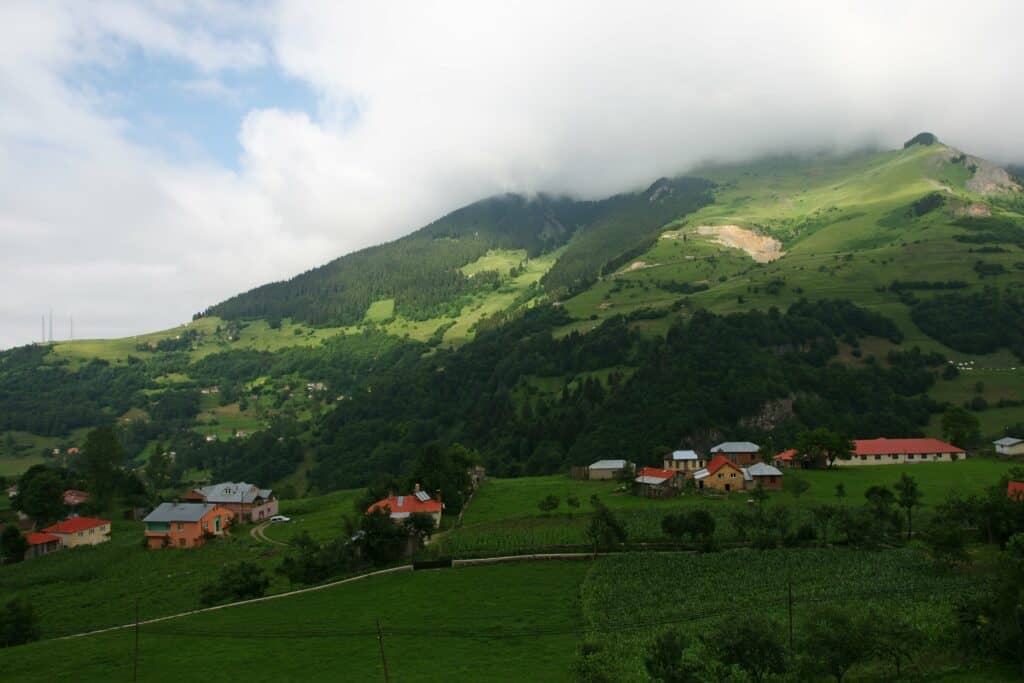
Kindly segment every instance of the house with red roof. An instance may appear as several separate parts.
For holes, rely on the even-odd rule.
[[[392,520],[400,524],[412,514],[427,514],[434,518],[435,526],[439,528],[444,505],[440,500],[436,500],[424,491],[420,490],[418,483],[413,493],[409,495],[390,495],[386,498],[378,501],[367,508],[367,514],[382,509],[387,509]]]
[[[676,470],[651,467],[643,467],[638,471],[634,481],[633,491],[635,495],[640,495],[652,498],[661,498],[668,497],[678,494],[677,481],[686,475]]]
[[[772,462],[775,467],[784,468],[796,468],[801,466],[801,462],[798,456],[796,449],[789,449],[777,454],[772,457]]]
[[[1024,502],[1024,482],[1010,481],[1007,487],[1007,496],[1016,501]]]
[[[743,468],[736,464],[726,454],[719,454],[714,456],[707,467],[695,473],[693,478],[697,485],[698,489],[714,489],[726,492],[736,491],[745,489],[745,480]]]
[[[61,539],[58,535],[36,532],[26,534],[26,539],[28,546],[24,558],[26,560],[35,558],[61,550]]]
[[[42,529],[43,533],[57,536],[60,541],[61,548],[73,548],[88,545],[95,545],[110,541],[111,521],[87,517],[74,517]]]
[[[876,438],[878,439],[854,440],[854,450],[850,459],[837,458],[834,463],[836,467],[904,464],[911,464],[925,462],[953,462],[967,457],[965,450],[954,445],[932,438]]]

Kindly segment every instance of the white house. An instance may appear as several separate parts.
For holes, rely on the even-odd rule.
[[[1005,437],[993,442],[997,454],[1013,456],[1020,455],[1024,455],[1024,439],[1012,437]]]
[[[623,459],[608,459],[594,462],[588,468],[588,478],[592,480],[610,480],[615,478],[627,469],[635,469],[635,465]]]

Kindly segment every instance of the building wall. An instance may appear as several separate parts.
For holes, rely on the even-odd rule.
[[[70,548],[85,546],[96,545],[110,540],[110,524],[106,524],[70,534],[53,533],[61,538],[61,547]]]
[[[26,560],[32,559],[61,550],[61,545],[59,541],[53,541],[55,542],[34,545],[29,547],[26,552],[24,558]]]
[[[996,452],[1000,454],[1013,456],[1018,455],[1024,455],[1024,443],[1008,446],[996,446]]]
[[[737,467],[730,465],[724,465],[716,472],[701,480],[703,484],[703,488],[709,488],[724,491],[736,491],[744,489],[744,479],[742,473]]]
[[[758,453],[732,453],[718,452],[713,455],[722,455],[738,466],[743,467],[759,462],[760,458]]]
[[[605,469],[589,469],[589,476],[590,480],[613,480],[622,470]]]
[[[278,514],[278,500],[274,498],[257,506],[250,503],[219,503],[219,505],[230,510],[242,521],[247,522],[257,522]]]
[[[665,458],[663,464],[663,469],[667,469],[680,472],[684,478],[688,479],[692,478],[695,473],[707,466],[707,461],[703,459],[697,460],[676,461],[671,458]]]
[[[761,476],[754,476],[750,482],[748,482],[748,488],[753,489],[759,484],[766,490],[781,490],[783,487],[783,476],[763,475]]]
[[[148,523],[146,532],[147,546],[151,549],[158,549],[168,547],[187,549],[197,547],[203,544],[206,539],[205,532],[218,536],[223,534],[233,515],[230,510],[219,505],[205,514],[199,521],[190,522]],[[217,522],[218,517],[220,521],[219,528]]]
[[[907,464],[926,462],[954,462],[953,453],[935,453],[933,454],[916,454],[912,455],[900,454],[867,455],[863,456],[853,455],[850,460],[836,459],[834,465],[840,467],[873,466],[884,465]],[[957,459],[966,459],[966,454],[957,454]]]

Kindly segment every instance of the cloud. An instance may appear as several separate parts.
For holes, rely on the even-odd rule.
[[[2,3],[0,10],[0,292],[0,347],[38,338],[38,315],[49,307],[76,314],[76,335],[108,336],[164,328],[235,292],[315,266],[348,251],[399,236],[466,202],[495,193],[549,191],[595,196],[630,189],[709,160],[732,160],[770,153],[898,144],[924,128],[961,148],[1002,161],[1024,159],[1024,139],[1018,133],[1024,99],[1017,74],[1017,31],[1024,9],[1017,3],[729,3],[718,7],[666,2],[554,3],[349,3],[290,0],[277,3]],[[104,108],[104,100],[132,93],[100,91],[78,78],[82,68],[115,69],[134,59],[169,59],[189,66],[195,75],[165,84],[216,97],[229,96],[223,75],[272,69],[306,85],[316,96],[315,110],[297,111],[287,105],[248,107],[237,123],[241,157],[235,168],[195,152],[170,158],[161,145],[129,140],[129,124]]]

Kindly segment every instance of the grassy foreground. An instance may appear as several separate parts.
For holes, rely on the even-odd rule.
[[[240,672],[247,681],[383,681],[375,624],[380,619],[390,674],[394,681],[480,680],[568,681],[580,624],[579,587],[590,563],[583,561],[550,561],[420,572],[377,577],[316,592],[149,625],[141,629],[138,679],[149,681],[178,681],[193,678],[198,671]],[[130,630],[51,643],[37,643],[0,652],[0,667],[6,680],[31,681],[131,680],[134,634]],[[51,656],[57,647],[61,656]]]

